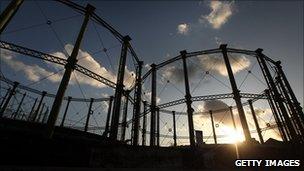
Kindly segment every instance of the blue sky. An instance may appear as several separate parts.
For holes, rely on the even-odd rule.
[[[192,1],[75,1],[83,6],[88,2],[96,7],[96,12],[123,35],[130,35],[132,44],[138,55],[146,64],[157,63],[178,55],[180,51],[185,49],[189,52],[217,48],[220,43],[227,43],[231,47],[254,50],[258,48],[263,48],[266,55],[275,60],[281,60],[283,67],[299,101],[303,105],[303,1],[234,1],[230,2]],[[71,49],[82,21],[82,16],[67,7],[55,2],[47,1],[26,1],[1,36],[1,40],[11,42],[62,57],[66,53],[64,48]],[[103,28],[90,22],[87,29],[81,48],[83,56],[90,55],[78,63],[88,67],[99,74],[105,74],[107,78],[115,80],[120,48],[119,43]],[[12,58],[1,58],[1,71],[9,78],[28,85],[38,80],[32,87],[42,90],[46,90],[52,94],[56,92],[61,72],[43,81],[38,81],[47,75],[61,71],[62,67],[14,54]],[[208,76],[199,84],[202,77],[208,66],[203,66],[202,62],[209,57],[190,58],[188,64],[194,73],[190,81],[192,90],[198,85],[195,95],[203,95],[223,93],[230,93],[228,77],[220,73],[221,69],[212,69],[212,76]],[[170,75],[177,72],[181,65],[180,61],[160,70],[158,77],[158,89],[161,104],[178,98],[183,98],[184,87],[177,78]],[[252,70],[254,76],[248,76],[240,89],[244,92],[251,92],[258,93],[266,88],[259,80],[263,80],[258,65],[251,56],[236,57],[243,66],[235,64],[234,68],[239,68],[235,75],[239,86],[247,74],[246,70]],[[77,73],[77,81],[72,77],[72,82],[66,94],[78,97],[83,97],[81,90],[88,97],[99,97],[113,94],[113,91]],[[131,77],[134,67],[129,57],[127,77]],[[148,78],[144,85],[145,96],[149,96],[150,88]],[[101,38],[105,47],[108,51],[108,57],[101,50],[102,46],[98,34]],[[0,6],[2,11],[9,1],[1,1]],[[203,108],[204,104],[194,103],[196,109]],[[261,101],[257,106],[266,110],[267,108]],[[233,101],[226,100],[226,104],[231,105]],[[174,108],[182,111],[183,106]],[[51,21],[51,25],[46,24],[47,19]],[[78,85],[76,81],[80,82],[81,92]],[[217,64],[214,68],[221,68]],[[181,125],[185,122],[182,118]],[[170,83],[165,82],[170,79]],[[41,70],[43,67],[46,71]]]

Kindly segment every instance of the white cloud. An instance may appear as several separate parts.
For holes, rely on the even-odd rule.
[[[92,56],[87,52],[80,49],[77,56],[78,62],[76,63],[84,67],[109,80],[115,83],[116,81],[116,75],[112,72],[108,70],[95,60],[93,56]],[[95,87],[106,87],[106,86],[98,81],[80,73],[76,72],[75,72],[77,79],[80,84],[86,84]],[[125,79],[124,83],[127,87],[131,87],[134,83],[135,75],[133,71],[129,71],[127,67],[126,66],[125,75]],[[67,54],[71,54],[73,49],[73,45],[69,44],[67,44],[66,46],[65,44],[65,50],[69,53]],[[55,52],[51,54],[62,58],[67,58],[65,54],[61,52]],[[55,65],[53,64],[54,67],[56,67],[56,63]],[[72,79],[72,81],[76,81],[74,80]]]
[[[151,64],[145,64],[144,67],[148,70],[152,69],[151,68],[151,65],[150,67]]]
[[[220,38],[216,36],[214,38],[215,42],[218,46],[222,44],[222,42],[221,38]]]
[[[143,100],[147,101],[151,101],[151,95],[152,95],[151,91],[148,91],[144,92]],[[156,97],[156,101],[158,104],[161,100],[159,97]]]
[[[114,82],[116,81],[115,79],[115,75],[111,72],[109,71],[95,60],[89,53],[85,51],[79,50],[77,58],[79,61],[76,63],[104,77]],[[86,84],[95,87],[105,87],[105,85],[96,80],[95,80],[80,73],[76,72],[75,73],[75,74],[79,83],[82,84]],[[67,59],[66,55],[64,53],[60,52],[55,52],[50,55],[52,55],[66,59]],[[65,44],[65,49],[68,53],[70,55],[73,49],[73,45],[69,44],[67,44],[66,46]],[[52,63],[48,63],[55,68],[59,66],[57,65]],[[72,77],[71,81],[74,82],[76,81],[74,77]]]
[[[39,81],[41,78],[48,77],[47,79],[52,82],[55,83],[60,81],[62,76],[62,74],[55,74],[54,72],[50,71],[47,70],[37,65],[29,65],[15,59],[15,54],[10,51],[4,50],[2,48],[1,53],[1,57],[6,64],[14,70],[17,71],[22,71],[27,79],[31,81]]]
[[[166,79],[167,80],[163,80],[164,82],[168,80],[171,81],[173,81],[177,83],[181,83],[183,80],[183,69],[172,65],[173,66],[169,66],[165,67],[163,72],[162,73],[162,77]]]
[[[178,34],[187,35],[188,34],[190,29],[189,24],[183,23],[181,25],[180,23],[177,27],[177,32]]]
[[[204,23],[205,23],[206,20],[214,29],[219,29],[222,25],[226,23],[233,13],[233,6],[234,2],[213,0],[211,1],[210,2],[209,6],[211,9],[211,13],[210,13],[207,15],[202,15],[199,20],[199,22]]]
[[[62,77],[62,73],[55,74],[55,72],[50,71],[37,65],[29,65],[22,62],[14,59],[16,57],[11,51],[1,50],[1,56],[6,64],[16,71],[23,71],[27,79],[33,81],[37,81],[41,79],[50,75],[47,79],[48,80],[55,83],[60,81]],[[79,60],[77,64],[89,69],[97,74],[102,76],[115,83],[116,81],[116,75],[112,72],[108,70],[104,67],[91,56],[88,52],[81,50],[80,49],[77,58]],[[76,70],[75,74],[79,83],[89,85],[93,87],[107,87],[98,81],[80,73],[79,74]],[[131,87],[134,83],[135,79],[135,74],[132,70],[131,72],[126,66],[125,71],[125,79],[124,83],[127,88]],[[57,64],[45,61],[48,66],[56,70],[60,69],[63,67]],[[61,52],[55,52],[50,54],[64,59],[67,59],[66,55]],[[74,45],[68,44],[64,46],[69,55],[71,53]],[[70,84],[75,84],[76,82],[75,77],[72,76],[71,79]]]
[[[270,114],[271,115],[272,114],[272,110],[269,108],[264,109],[262,108],[258,108],[254,107],[255,114],[258,116],[261,116],[265,115],[265,116]],[[251,110],[249,109],[247,109],[246,112],[247,113],[251,115],[252,115]]]
[[[227,76],[227,70],[222,56],[214,55],[204,55],[200,56],[197,56],[202,67],[205,71],[214,71],[223,76]],[[236,73],[241,71],[249,67],[251,63],[249,59],[246,57],[242,55],[234,55],[233,58],[230,58],[230,62],[232,69],[233,73]]]

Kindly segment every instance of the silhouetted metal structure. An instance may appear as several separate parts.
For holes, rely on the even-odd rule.
[[[289,136],[289,140],[293,141],[297,141],[298,138],[297,137],[296,132],[291,122],[290,117],[289,117],[286,109],[284,103],[283,105],[283,100],[281,94],[279,94],[277,87],[269,70],[264,57],[266,56],[262,54],[262,49],[258,49],[256,50],[257,56],[257,58],[263,73],[265,77],[265,79],[269,87],[270,93],[271,94],[272,94],[274,102],[277,104],[277,108],[279,109],[282,116],[283,116],[282,119],[284,119],[284,123],[286,123],[286,131]]]
[[[180,53],[182,57],[183,65],[184,76],[185,88],[185,97],[187,106],[188,120],[189,134],[190,146],[194,147],[195,145],[194,131],[193,118],[193,111],[194,111],[191,105],[192,103],[190,91],[188,75],[188,72],[186,60],[186,56],[187,52],[185,51],[181,51]]]
[[[229,59],[227,53],[227,46],[228,45],[224,44],[220,46],[220,48],[222,51],[222,52],[227,70],[227,71],[231,85],[234,97],[233,97],[236,103],[242,127],[244,132],[246,142],[247,141],[251,141],[251,137],[249,132],[249,128],[247,122],[245,114],[241,101],[241,97],[239,93],[240,92],[237,87],[234,76]]]
[[[113,98],[115,97],[111,96],[110,95],[110,99],[109,103],[107,116],[106,121],[105,132],[104,130],[105,133],[106,138],[108,134],[110,129],[109,127],[111,115],[112,107]]]
[[[253,118],[256,128],[259,138],[260,142],[261,143],[263,144],[264,142],[260,128],[256,115],[255,111],[253,107],[252,100],[248,100],[249,105],[250,107],[251,113],[253,117]]]
[[[174,146],[177,146],[177,141],[176,126],[176,118],[175,111],[172,111],[173,117],[173,134]]]
[[[26,93],[24,93],[20,102],[15,113],[14,112],[13,119],[14,119],[18,116],[21,106],[23,103],[24,99],[26,95]]]
[[[32,121],[36,121],[38,114],[38,113],[40,110],[40,108],[44,99],[44,98],[47,93],[48,92],[43,91],[40,98],[38,105],[34,113],[33,112]]]
[[[142,124],[143,122],[142,126],[143,124],[142,129],[142,145],[145,146],[146,146],[146,138],[147,124],[147,119],[145,114],[143,117],[143,119]],[[143,101],[143,104],[144,112],[148,111],[147,110],[147,106],[148,108],[147,103],[147,101]]]
[[[0,118],[3,117],[4,112],[6,109],[12,97],[15,93],[16,89],[19,84],[18,82],[14,82],[14,84],[11,90],[10,89],[10,94],[9,92],[7,99],[6,97],[6,101],[5,101],[3,106],[1,107],[0,114]]]
[[[67,113],[71,100],[72,97],[69,96],[67,102],[65,110],[62,121],[60,125],[62,128],[64,125],[64,124],[66,117]]]
[[[136,82],[134,96],[134,102],[133,117],[134,115],[133,135],[132,140],[133,138],[133,145],[138,145],[139,137],[139,132],[140,118],[139,116],[141,112],[141,105],[142,87],[142,83],[141,79],[142,71],[143,61],[140,61],[138,64],[136,71]]]
[[[1,34],[7,25],[13,17],[23,2],[25,0],[12,0],[11,2],[3,12],[1,13],[0,18],[0,34]]]
[[[88,130],[88,128],[90,117],[93,113],[92,109],[92,105],[94,101],[94,98],[91,98],[88,111],[85,125],[84,131],[87,132]]]
[[[171,114],[173,117],[173,136],[174,146],[177,146],[177,139],[182,137],[177,135],[176,122],[176,115],[187,115],[189,137],[183,137],[181,138],[188,139],[191,147],[195,146],[193,115],[200,114],[210,114],[212,125],[214,143],[217,144],[217,139],[222,135],[216,135],[213,114],[218,112],[229,111],[235,131],[236,128],[235,120],[233,114],[233,109],[237,109],[246,142],[252,142],[251,133],[249,129],[243,106],[249,105],[259,138],[260,142],[264,143],[261,131],[273,128],[275,126],[270,124],[268,128],[260,128],[256,114],[254,109],[253,102],[259,99],[263,99],[267,100],[273,114],[277,126],[283,141],[287,142],[300,143],[304,143],[304,117],[302,109],[292,89],[282,68],[280,60],[276,62],[262,53],[262,48],[255,51],[240,49],[227,48],[227,44],[222,44],[219,48],[194,52],[180,51],[179,55],[158,64],[151,64],[151,68],[143,76],[142,73],[144,62],[138,58],[130,43],[131,39],[129,36],[123,36],[94,12],[95,8],[89,4],[85,7],[73,2],[64,0],[56,0],[59,2],[68,6],[84,15],[84,19],[79,32],[72,52],[67,60],[42,52],[11,43],[0,40],[0,48],[21,54],[65,66],[65,71],[58,89],[56,95],[50,94],[44,91],[39,91],[19,84],[1,76],[1,80],[9,84],[10,86],[7,91],[1,102],[0,119],[7,116],[4,115],[12,98],[16,93],[18,89],[30,92],[40,96],[39,98],[33,98],[34,102],[31,107],[31,111],[27,113],[22,113],[23,100],[29,96],[24,92],[16,110],[9,116],[13,119],[23,119],[29,122],[39,122],[46,125],[45,135],[49,138],[52,138],[62,103],[65,99],[67,102],[60,125],[61,127],[65,127],[66,116],[70,105],[73,101],[89,102],[88,111],[84,128],[84,132],[88,132],[91,129],[104,129],[103,135],[113,141],[119,140],[126,141],[126,130],[129,124],[132,124],[131,133],[131,144],[135,146],[140,145],[140,131],[141,133],[141,145],[146,146],[146,133],[150,134],[150,146],[160,146],[160,137],[167,137],[164,135],[160,134],[160,118],[162,114]],[[102,26],[115,36],[121,45],[120,56],[116,83],[84,67],[77,64],[77,57],[82,40],[89,20]],[[198,96],[191,95],[190,89],[187,59],[193,57],[200,55],[211,55],[213,54],[221,54],[226,68],[231,86],[232,92],[225,94],[217,94]],[[256,58],[267,84],[267,88],[263,94],[257,94],[240,92],[237,86],[229,59],[229,53],[235,53],[248,55]],[[158,104],[156,92],[157,90],[157,74],[158,70],[176,61],[182,61],[183,69],[182,67],[185,87],[185,97],[183,98],[161,104]],[[86,75],[115,90],[115,95],[108,98],[94,99],[81,99],[70,97],[65,97],[65,92],[68,86],[71,75],[74,70]],[[221,99],[227,99],[232,97],[235,102],[236,106],[223,109],[201,112],[195,112],[192,107],[192,102]],[[90,128],[89,124],[90,118],[94,111],[92,109],[94,103],[108,101],[108,108],[105,127],[95,127]],[[0,34],[1,34],[24,0],[13,0],[3,12],[0,17]],[[124,86],[126,62],[129,55],[135,60],[136,72],[135,79],[135,84],[129,89]],[[142,100],[143,81],[151,75],[151,99],[150,103]],[[178,105],[185,103],[187,107],[187,112],[178,112],[164,109],[169,107]],[[55,99],[48,113],[49,106],[43,101],[46,96]],[[127,120],[129,102],[133,106],[132,119]],[[150,112],[150,131],[147,131],[147,116]],[[269,66],[274,67],[277,73],[271,73]],[[242,103],[241,99],[250,99],[246,102]],[[124,98],[123,110],[121,110],[123,98]],[[119,130],[121,126],[120,138],[118,138]],[[140,120],[143,116],[142,126]],[[134,91],[133,98],[131,96]]]
[[[214,144],[217,144],[217,139],[216,134],[214,121],[213,116],[212,110],[209,111],[210,115],[211,122],[213,135],[214,140]]]
[[[127,119],[128,107],[129,101],[128,97],[130,92],[128,91],[126,91],[125,94],[125,100],[123,112],[122,121],[122,126],[121,137],[121,141],[125,141],[125,137],[127,124],[126,123]]]
[[[151,112],[150,127],[150,146],[154,146],[155,144],[155,128],[156,110],[156,79],[157,73],[156,69],[156,65],[154,64],[155,63],[151,64],[151,71],[152,75],[151,84],[151,103],[150,108]]]

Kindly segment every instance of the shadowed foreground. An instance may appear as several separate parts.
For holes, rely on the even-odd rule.
[[[5,119],[1,119],[0,124],[0,128],[1,138],[0,142],[1,160],[1,168],[6,170],[81,170],[85,169],[94,170],[100,170],[103,168],[109,168],[116,169],[123,168],[127,169],[136,168],[148,168],[152,170],[174,170],[219,169],[236,169],[234,165],[236,154],[235,145],[230,144],[214,145],[209,144],[191,149],[189,146],[171,147],[132,146],[118,142],[111,142],[107,139],[101,136],[71,129],[57,127],[53,139],[49,139],[43,138],[44,125],[13,120]],[[268,141],[265,145],[255,144],[241,144],[238,146],[241,159],[296,159],[304,161],[304,150],[300,145],[283,143],[274,141]],[[283,171],[287,168],[281,168]],[[290,167],[287,169],[294,169]]]

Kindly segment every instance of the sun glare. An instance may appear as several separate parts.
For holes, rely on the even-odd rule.
[[[236,130],[233,128],[227,126],[223,126],[222,129],[223,133],[228,136],[225,139],[226,142],[229,143],[238,143],[244,141],[244,138],[241,132]]]

